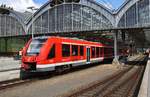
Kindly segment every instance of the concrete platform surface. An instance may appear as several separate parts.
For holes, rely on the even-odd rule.
[[[13,57],[0,57],[0,73],[2,71],[14,69],[19,69],[20,68],[20,64],[21,64],[20,60],[14,60]]]
[[[11,80],[12,79],[19,78],[19,74],[20,62],[21,64],[20,60],[14,60],[13,57],[0,57],[0,82],[3,81]]]
[[[20,70],[11,70],[13,71],[1,72],[0,73],[0,82],[10,80],[17,78],[19,78],[20,74],[19,76],[20,72]]]
[[[138,97],[150,97],[150,56],[149,54],[149,59],[147,63],[146,67],[142,81],[139,92]]]

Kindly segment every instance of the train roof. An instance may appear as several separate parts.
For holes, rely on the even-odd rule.
[[[33,38],[36,39],[44,39],[53,38],[66,39],[78,40],[82,41],[91,42],[93,41],[89,41],[82,39],[81,39],[74,37],[66,37],[54,36],[40,36]],[[96,43],[101,43],[99,42],[93,42]]]
[[[73,38],[67,37],[53,36],[39,36],[34,38],[35,39],[44,39],[53,38],[57,39],[55,38],[60,39],[66,39],[64,40],[68,39],[80,41],[94,43],[95,44],[96,43],[101,44],[103,46],[108,46],[104,44],[99,42],[95,42],[89,41],[82,39],[81,39],[74,37]]]
[[[39,36],[34,38],[35,39],[44,39],[53,38],[66,39],[70,39],[83,41],[87,41],[87,40],[81,39],[74,37],[73,38],[67,37],[54,36]],[[88,41],[88,42],[89,42],[90,41]],[[96,43],[96,42],[95,41],[95,43]]]

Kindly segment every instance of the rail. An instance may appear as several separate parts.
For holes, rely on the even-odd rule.
[[[101,80],[92,83],[85,86],[83,86],[75,90],[65,94],[57,96],[60,97],[128,97],[130,95],[132,97],[131,95],[136,95],[134,94],[137,89],[137,85],[138,85],[140,80],[142,77],[144,71],[144,67],[143,62],[145,59],[144,55],[142,58],[138,58],[131,64],[134,64],[127,67],[123,70],[119,72],[116,74],[114,74],[103,80],[99,79]],[[136,66],[137,65],[139,66]]]

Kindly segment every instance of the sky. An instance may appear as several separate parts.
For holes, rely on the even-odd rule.
[[[27,11],[31,11],[30,10],[26,8],[32,6],[33,6],[37,8],[38,8],[48,1],[49,0],[0,0],[0,5],[3,4],[5,4],[9,6],[15,8],[13,9],[19,11],[23,12],[27,10]],[[121,4],[126,0],[95,0],[98,2],[102,4],[108,8],[111,9],[117,9],[120,5],[121,7]]]
[[[111,9],[117,9],[122,5],[125,0],[95,0],[98,2],[102,4],[108,8]]]

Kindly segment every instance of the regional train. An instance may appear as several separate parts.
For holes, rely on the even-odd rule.
[[[41,72],[52,71],[61,72],[69,69],[76,66],[85,65],[87,64],[101,62],[105,60],[103,59],[113,59],[114,55],[113,52],[113,48],[112,46],[108,46],[101,43],[88,41],[80,39],[70,38],[63,37],[49,36],[40,37],[36,37],[32,39],[29,40],[25,46],[22,51],[22,57],[21,59],[22,61],[20,73],[20,76],[22,79],[28,77],[26,76],[30,74],[33,72]]]

